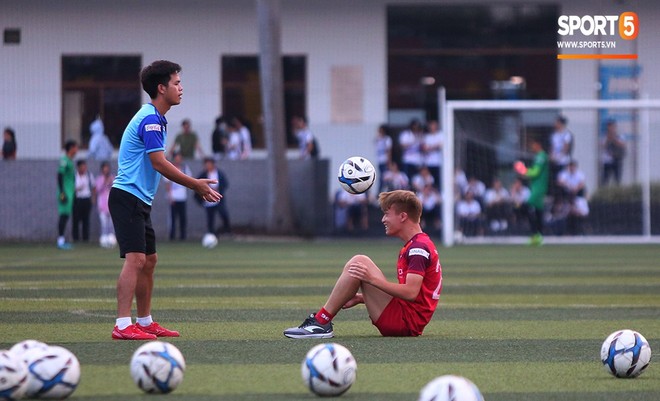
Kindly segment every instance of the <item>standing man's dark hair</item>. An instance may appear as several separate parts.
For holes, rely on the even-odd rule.
[[[180,73],[182,69],[180,65],[176,63],[164,60],[158,60],[143,68],[140,74],[140,78],[143,90],[149,95],[151,99],[155,99],[158,93],[158,85],[162,85],[167,86],[170,80],[171,75]]]

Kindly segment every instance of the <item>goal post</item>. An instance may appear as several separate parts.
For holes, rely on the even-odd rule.
[[[461,233],[456,214],[456,204],[461,195],[455,188],[455,172],[459,169],[490,186],[492,177],[501,178],[507,188],[516,175],[512,168],[513,160],[531,160],[526,144],[532,137],[543,140],[545,150],[549,152],[549,139],[552,133],[554,121],[560,114],[568,119],[568,128],[573,134],[574,140],[571,158],[576,161],[587,178],[588,193],[584,196],[590,204],[593,199],[594,213],[587,219],[591,225],[584,235],[600,240],[635,237],[648,240],[660,233],[659,224],[653,224],[660,212],[653,213],[655,205],[660,205],[660,193],[652,192],[653,182],[660,182],[660,158],[653,155],[660,155],[660,100],[653,99],[621,100],[503,100],[447,101],[442,87],[438,92],[439,113],[445,137],[443,156],[442,186],[443,190],[442,215],[442,236],[445,246],[451,246],[459,239],[469,242],[492,243],[528,235],[524,228],[492,231],[485,220],[481,222],[481,230],[472,238],[465,238]],[[603,184],[602,159],[605,121],[617,121],[626,150],[622,168],[624,173],[618,184]],[[546,209],[554,207],[552,196],[547,196]],[[552,220],[552,213],[546,212],[548,219]]]

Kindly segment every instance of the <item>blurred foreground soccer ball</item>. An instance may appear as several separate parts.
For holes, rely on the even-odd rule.
[[[80,368],[79,361],[73,353],[64,347],[58,346],[49,346],[45,348],[39,346],[35,346],[23,354],[23,358],[27,366],[29,373],[26,394],[26,398],[56,399],[61,400],[67,398],[74,392],[78,385],[80,380]]]
[[[633,330],[623,329],[615,332],[609,335],[602,345],[600,354],[603,365],[606,371],[618,378],[633,378],[639,376],[648,366],[650,362],[652,353],[648,341],[639,333]]]
[[[346,392],[356,380],[357,365],[355,359],[349,350],[343,346],[335,343],[318,344],[308,352],[302,363],[302,377],[304,382],[308,387],[310,391],[319,396],[338,396]]]
[[[20,356],[8,350],[0,350],[0,399],[7,401],[19,400],[24,396],[27,388],[28,380],[28,372],[26,364]]]
[[[217,237],[212,233],[207,233],[203,236],[202,241],[202,246],[210,249],[215,247],[218,243]]]
[[[445,375],[437,378],[428,383],[421,391],[418,401],[485,401],[479,390],[474,383],[464,377],[452,375]]]
[[[376,172],[374,167],[370,161],[363,157],[355,156],[347,159],[340,165],[338,173],[338,179],[341,186],[344,190],[352,194],[358,194],[366,192],[374,184],[376,177]]]
[[[22,357],[25,353],[34,348],[39,348],[45,350],[49,347],[46,343],[37,340],[31,339],[27,339],[13,345],[10,350],[13,354]]]
[[[169,393],[178,387],[181,383],[183,379],[186,366],[184,358],[179,350],[173,345],[169,343],[158,341],[151,341],[139,347],[132,356],[130,367],[131,375],[134,381],[140,389],[147,393]]]

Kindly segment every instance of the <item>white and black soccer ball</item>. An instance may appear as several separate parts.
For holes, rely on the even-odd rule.
[[[28,381],[26,393],[26,398],[56,399],[61,400],[70,396],[76,389],[80,380],[80,365],[78,360],[74,354],[66,348],[59,346],[49,346],[45,349],[38,347],[32,348],[23,354],[23,358],[27,366],[28,372]]]
[[[180,385],[183,380],[186,365],[185,360],[179,349],[170,343],[158,341],[152,341],[146,343],[138,348],[134,353],[131,360],[130,367],[131,376],[138,387],[145,392],[154,394],[163,393],[170,393]]]
[[[453,375],[445,375],[436,378],[427,384],[421,391],[418,401],[484,401],[482,394],[474,383],[465,377]]]
[[[115,235],[111,233],[112,234],[101,235],[99,241],[100,246],[104,248],[112,248],[116,247],[117,243],[116,237]]]
[[[8,350],[0,350],[0,399],[6,401],[18,400],[24,397],[27,389],[28,381],[28,370],[26,364],[20,356]]]
[[[600,357],[606,371],[618,378],[633,378],[638,376],[647,368],[650,363],[652,354],[648,341],[639,333],[633,330],[625,329],[614,332],[609,335],[604,342],[601,348]]]
[[[218,240],[216,236],[212,233],[207,233],[203,236],[202,241],[202,246],[206,248],[211,249],[218,245]]]
[[[376,180],[376,170],[370,161],[363,157],[355,156],[347,159],[339,166],[338,176],[338,180],[342,188],[346,191],[352,194],[360,194],[369,190]]]
[[[27,352],[34,348],[39,348],[45,350],[48,348],[48,344],[37,340],[31,339],[27,339],[13,345],[10,349],[11,352],[16,355],[21,357]]]
[[[309,390],[315,394],[321,396],[338,396],[344,393],[352,386],[356,379],[357,369],[357,363],[351,352],[345,347],[339,344],[333,343],[326,343],[314,346],[307,354],[302,363],[302,377]]]

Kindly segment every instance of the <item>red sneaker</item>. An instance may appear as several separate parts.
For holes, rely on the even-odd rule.
[[[130,325],[121,331],[117,326],[115,326],[112,333],[112,339],[119,340],[156,340],[157,336],[153,334],[148,333],[141,330],[135,325]]]
[[[149,333],[158,337],[179,337],[180,335],[178,331],[170,330],[165,328],[161,326],[156,322],[152,322],[149,326],[143,326],[139,324],[136,324],[136,327],[146,333]]]

